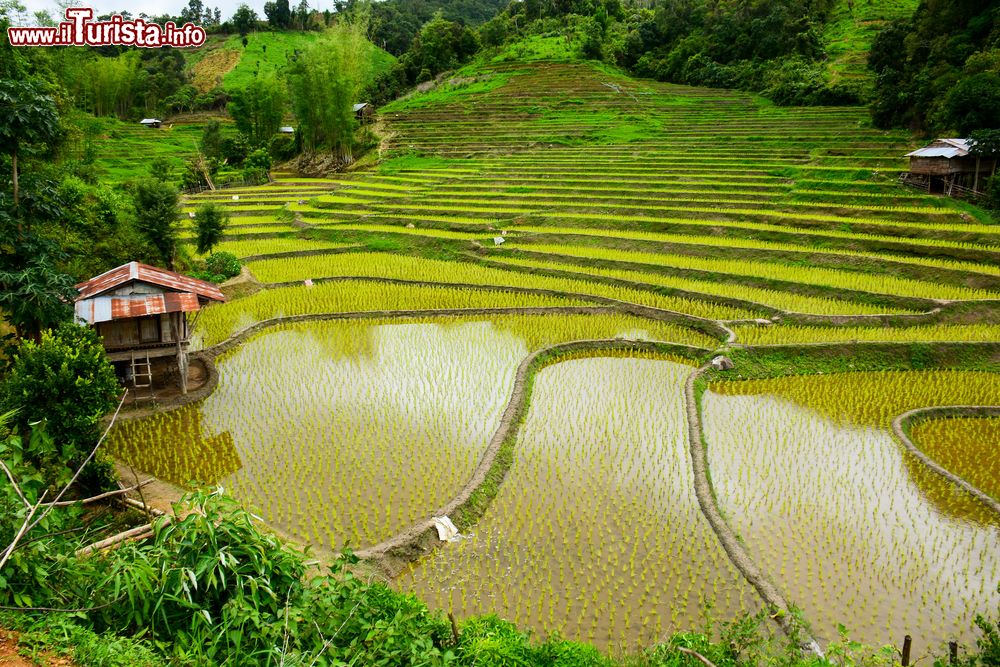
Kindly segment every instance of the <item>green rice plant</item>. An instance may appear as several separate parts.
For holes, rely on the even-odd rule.
[[[756,260],[718,259],[669,254],[619,250],[588,246],[569,246],[542,244],[530,244],[522,247],[529,251],[570,257],[635,263],[711,272],[822,286],[874,293],[930,299],[1000,299],[1000,292],[923,281],[880,274],[873,274]]]
[[[338,243],[321,240],[281,237],[283,238],[268,238],[224,241],[215,247],[214,251],[230,252],[240,258],[258,255],[300,251],[307,251],[323,249],[334,249],[350,247],[351,244]]]
[[[570,340],[623,338],[650,339],[713,346],[711,338],[681,327],[614,314],[501,316],[486,320],[470,317],[358,320],[285,324],[265,331],[218,359],[220,382],[213,394],[198,404],[118,424],[109,438],[109,452],[137,468],[173,483],[222,484],[273,527],[303,543],[328,551],[347,545],[364,546],[383,540],[431,513],[461,489],[498,424],[519,362],[532,350]]]
[[[749,345],[769,345],[832,342],[867,341],[908,342],[964,341],[975,342],[990,342],[1000,340],[1000,325],[990,324],[959,325],[936,324],[910,327],[830,327],[783,325],[777,326],[741,325],[733,327],[738,342]]]
[[[363,231],[375,233],[385,233],[400,234],[433,238],[467,240],[485,240],[488,235],[484,233],[476,233],[445,230],[427,227],[417,227],[409,228],[403,225],[389,225],[338,223],[336,224],[316,224],[317,227],[326,229],[346,231]]]
[[[538,218],[571,219],[575,221],[592,220],[603,222],[629,222],[647,224],[688,225],[721,228],[727,227],[740,229],[790,233],[860,240],[887,240],[934,247],[957,248],[977,248],[995,251],[1000,250],[1000,245],[984,245],[931,238],[907,238],[885,234],[871,234],[831,229],[811,229],[798,227],[792,228],[786,226],[748,221],[737,222],[688,218],[680,218],[637,216],[628,216],[612,214],[544,212]]]
[[[968,641],[975,613],[992,613],[1000,599],[996,586],[1000,571],[1000,534],[989,510],[908,455],[887,429],[893,417],[909,409],[946,403],[995,404],[1000,398],[1000,384],[992,373],[952,371],[890,371],[849,373],[713,383],[702,399],[704,434],[714,491],[721,508],[757,563],[790,599],[802,608],[819,638],[836,637],[838,624],[849,618],[852,638],[869,644],[911,632],[933,646],[952,639]]]
[[[741,319],[754,316],[752,311],[705,302],[666,296],[649,292],[582,280],[549,277],[499,269],[468,263],[433,260],[380,253],[347,253],[334,255],[288,259],[277,259],[252,262],[248,267],[261,282],[280,282],[333,276],[378,277],[448,283],[457,283],[534,288],[597,296],[715,319]]]
[[[633,282],[684,290],[697,293],[744,300],[787,311],[821,315],[858,315],[896,313],[906,313],[910,311],[837,299],[815,297],[780,291],[749,287],[736,283],[692,279],[630,270],[609,269],[552,261],[546,261],[503,257],[494,259],[499,263],[512,266],[569,272],[576,274],[600,276]]]
[[[916,422],[910,428],[910,438],[922,451],[945,468],[963,478],[985,493],[1000,500],[1000,446],[1000,418],[978,417],[954,417],[950,418],[922,419]]]
[[[851,257],[858,257],[961,271],[980,273],[1000,276],[1000,265],[916,256],[820,247],[812,244],[801,244],[759,241],[754,239],[724,236],[693,235],[582,227],[557,227],[528,225],[515,227],[516,231],[552,235],[577,235],[668,243],[797,252],[803,252]]]
[[[517,436],[513,463],[494,501],[474,527],[464,528],[464,540],[445,545],[415,564],[394,582],[401,590],[415,592],[432,606],[462,616],[494,612],[536,632],[595,642],[600,647],[635,648],[655,643],[660,636],[700,624],[704,605],[712,604],[714,613],[726,618],[757,607],[756,595],[734,569],[700,511],[694,495],[691,463],[685,437],[683,382],[692,369],[676,361],[641,356],[577,358],[547,366],[534,378],[530,408]]]
[[[222,304],[213,305],[201,311],[192,342],[194,348],[211,346],[260,321],[285,316],[324,313],[461,308],[462,309],[591,305],[578,300],[522,293],[430,286],[417,286],[358,280],[348,280],[315,285],[311,287],[299,286],[265,290],[243,298]]]

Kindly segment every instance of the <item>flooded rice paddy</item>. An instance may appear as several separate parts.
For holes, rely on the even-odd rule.
[[[399,588],[414,591],[433,606],[463,615],[495,612],[535,631],[557,630],[568,638],[589,640],[603,646],[638,646],[651,644],[672,632],[702,626],[704,605],[713,603],[712,613],[727,619],[758,604],[756,596],[731,564],[697,505],[685,432],[683,385],[692,367],[658,358],[580,358],[544,368],[535,378],[530,408],[517,438],[514,463],[496,499],[465,540],[443,546],[399,579]]]
[[[509,396],[515,370],[528,351],[549,344],[582,338],[679,338],[704,335],[671,325],[647,322],[621,315],[501,316],[490,322],[447,317],[436,321],[348,321],[304,323],[285,326],[257,336],[217,361],[221,381],[215,391],[201,403],[144,419],[120,424],[109,439],[108,451],[140,469],[180,485],[193,481],[223,486],[272,527],[297,540],[325,550],[372,545],[395,534],[448,502],[466,482],[497,426]]]
[[[996,403],[1000,388],[990,373],[946,372],[883,372],[801,377],[716,384],[704,395],[703,404],[709,467],[720,507],[759,565],[777,583],[787,598],[802,608],[820,640],[836,639],[838,622],[847,624],[853,638],[878,644],[912,634],[923,651],[953,639],[970,640],[974,614],[995,612],[1000,601],[1000,531],[996,518],[985,506],[921,466],[892,436],[888,426],[894,416],[912,408],[949,400],[972,403]]]
[[[221,379],[215,392],[198,404],[117,425],[108,444],[112,453],[138,468],[172,482],[222,485],[277,531],[323,552],[378,543],[430,515],[453,497],[469,477],[500,422],[518,365],[532,350],[570,340],[632,338],[710,346],[710,338],[689,329],[620,315],[594,313],[301,323],[271,328],[217,359]],[[517,435],[513,464],[494,501],[467,534],[406,569],[393,585],[418,594],[433,607],[461,616],[495,612],[542,634],[551,632],[615,648],[646,646],[674,632],[703,626],[706,607],[718,619],[757,609],[760,601],[729,561],[697,506],[685,429],[683,386],[693,367],[664,357],[616,355],[566,359],[542,369],[532,382],[529,410]],[[1000,388],[990,373],[934,371],[821,375],[713,384],[702,399],[710,476],[722,511],[757,563],[824,641],[834,639],[843,621],[858,640],[880,644],[912,633],[921,648],[932,648],[949,639],[971,640],[972,618],[1000,605],[1000,526],[987,509],[908,455],[888,431],[892,418],[909,409],[942,403],[999,404]],[[964,418],[917,422],[913,440],[938,461],[995,494],[998,419]]]

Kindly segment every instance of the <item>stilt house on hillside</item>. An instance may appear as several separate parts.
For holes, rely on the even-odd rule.
[[[924,189],[929,193],[942,193],[948,195],[962,195],[979,194],[986,181],[996,170],[996,160],[971,154],[969,140],[956,138],[945,138],[936,140],[927,146],[907,154],[910,159],[910,171],[902,175],[903,182],[914,187]]]
[[[186,313],[196,312],[212,301],[224,301],[225,297],[216,285],[173,272],[136,262],[130,262],[77,285],[79,295],[74,303],[78,322],[94,326],[102,337],[105,349],[117,372],[136,392],[136,398],[153,398],[154,365],[158,378],[177,374],[182,394],[187,392],[189,329]]]
[[[353,104],[352,109],[358,122],[363,125],[370,123],[374,116],[375,109],[373,105],[367,102]]]

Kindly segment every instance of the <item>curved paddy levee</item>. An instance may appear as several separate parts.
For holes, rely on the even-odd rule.
[[[968,491],[1000,516],[1000,406],[948,406],[937,408],[926,408],[909,411],[893,420],[893,429],[898,438],[931,468]]]
[[[275,326],[216,358],[220,380],[214,392],[202,402],[115,426],[107,446],[110,453],[146,472],[181,485],[191,480],[222,485],[272,527],[297,541],[325,551],[373,545],[399,533],[453,498],[471,476],[505,409],[516,369],[530,351],[581,338],[676,341],[690,346],[713,342],[703,334],[671,324],[612,313],[573,315],[413,318],[404,320],[304,322]]]
[[[684,381],[694,369],[678,359],[632,353],[627,356],[597,356],[559,361],[534,375],[530,408],[516,437],[513,464],[495,499],[464,539],[443,546],[396,578],[395,586],[416,593],[434,607],[464,615],[495,612],[542,633],[557,631],[570,638],[592,640],[600,645],[633,648],[650,644],[669,632],[699,626],[707,603],[718,617],[727,618],[760,605],[756,594],[730,562],[696,503],[685,433]]]
[[[820,641],[836,638],[838,624],[848,618],[852,638],[876,643],[911,633],[924,647],[934,647],[952,639],[970,640],[974,615],[994,611],[1000,600],[995,584],[1000,574],[1000,521],[988,508],[927,468],[894,439],[889,427],[894,416],[912,408],[945,402],[994,403],[1000,398],[1000,387],[994,373],[967,371],[889,371],[848,373],[712,383],[702,397],[703,425],[714,492],[730,526],[742,537],[752,557],[791,602],[801,607]]]

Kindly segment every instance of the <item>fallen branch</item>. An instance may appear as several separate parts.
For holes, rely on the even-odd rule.
[[[707,667],[716,667],[712,662],[703,655],[694,650],[683,647],[673,647],[683,654],[692,656]]]
[[[144,524],[140,526],[132,528],[80,549],[75,552],[76,557],[84,557],[96,552],[101,551],[120,544],[127,541],[145,539],[153,535],[154,531],[152,524]],[[168,516],[162,525],[166,525],[170,520]]]
[[[155,517],[167,516],[167,513],[157,508],[148,505],[133,498],[126,497],[122,499],[124,504],[152,515]]]
[[[48,507],[54,507],[71,506],[77,504],[83,505],[93,503],[107,498],[116,496],[140,489],[140,488],[155,481],[151,478],[131,487],[107,492],[91,497],[83,499],[70,501],[63,501],[48,503],[42,505]]]

